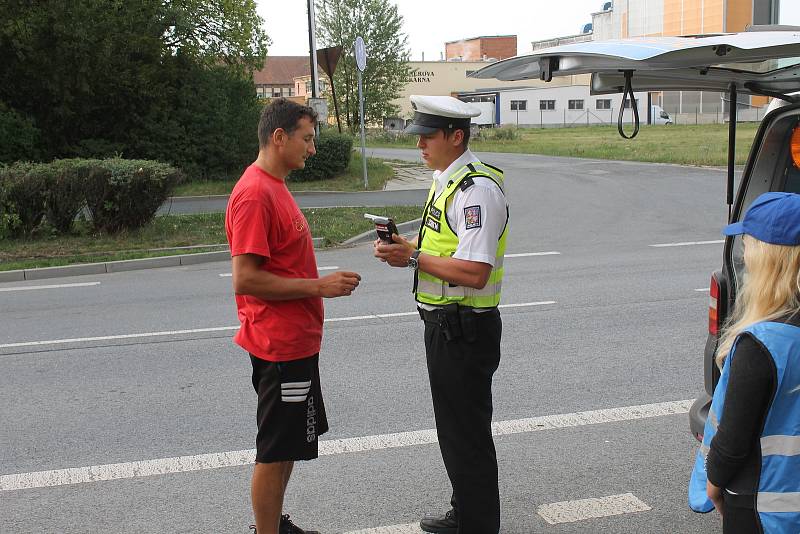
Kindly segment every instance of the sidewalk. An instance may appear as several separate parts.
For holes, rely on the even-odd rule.
[[[395,172],[395,177],[387,182],[383,191],[390,191],[416,189],[422,189],[427,191],[431,187],[432,171],[421,163],[403,162],[386,162],[386,164],[392,167]]]

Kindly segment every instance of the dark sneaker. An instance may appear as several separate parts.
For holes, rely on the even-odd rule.
[[[253,531],[252,534],[257,534],[257,532],[256,525],[251,525],[250,524],[249,529]]]
[[[320,534],[318,531],[304,530],[297,526],[290,520],[290,516],[287,514],[281,516],[280,524],[279,529],[279,534]]]
[[[458,529],[458,521],[455,510],[451,509],[442,516],[434,517],[424,517],[420,522],[420,528],[426,532],[440,534],[456,534]]]

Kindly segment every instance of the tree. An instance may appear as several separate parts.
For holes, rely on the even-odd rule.
[[[408,38],[402,31],[403,20],[396,6],[385,0],[317,0],[317,34],[323,46],[342,46],[344,50],[333,79],[336,85],[338,105],[344,116],[349,129],[354,132],[360,122],[357,79],[357,69],[352,49],[357,36],[361,36],[365,42],[368,56],[367,67],[363,74],[364,112],[366,123],[381,123],[384,117],[395,116],[400,110],[391,102],[399,97],[401,89],[410,76]]]
[[[206,175],[218,174],[240,165],[243,151],[252,155],[251,145],[231,147],[229,143],[242,137],[229,134],[222,143],[219,136],[230,133],[231,125],[247,122],[251,137],[257,123],[258,106],[250,72],[262,65],[269,40],[261,28],[264,21],[256,13],[254,0],[2,0],[0,6],[0,100],[8,109],[1,114],[8,120],[26,120],[32,132],[39,132],[37,151],[45,161],[56,158],[121,156],[166,161]],[[226,149],[227,159],[201,150],[208,145]]]

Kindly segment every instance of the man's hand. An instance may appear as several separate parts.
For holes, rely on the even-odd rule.
[[[393,244],[388,244],[384,243],[379,240],[375,241],[374,246],[374,256],[394,267],[407,267],[409,258],[416,248],[412,243],[397,234],[392,234]]]
[[[361,279],[360,275],[354,272],[338,271],[318,279],[318,289],[320,297],[328,298],[332,298],[351,295],[355,288],[358,286]]]
[[[722,517],[723,513],[723,503],[722,490],[718,487],[713,484],[709,481],[707,481],[707,495],[714,505],[716,509]]]

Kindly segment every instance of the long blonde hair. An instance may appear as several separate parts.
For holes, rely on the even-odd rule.
[[[739,293],[734,311],[726,325],[716,353],[716,363],[721,368],[737,336],[747,327],[758,322],[769,321],[795,313],[800,313],[800,246],[790,246],[770,244],[744,234],[744,260],[746,271],[742,287]]]

